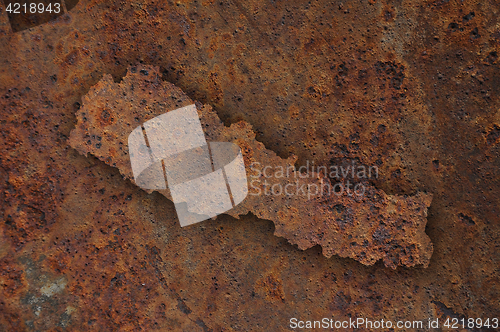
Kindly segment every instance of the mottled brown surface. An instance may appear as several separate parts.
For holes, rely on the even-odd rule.
[[[4,8],[0,17],[0,139],[3,148],[0,157],[0,196],[0,330],[86,330],[269,331],[287,330],[290,316],[305,319],[364,317],[375,319],[423,319],[435,317],[491,317],[500,315],[499,252],[500,87],[498,54],[500,46],[499,5],[495,0],[465,2],[448,0],[386,2],[387,1],[234,1],[120,2],[80,1],[70,13],[32,29],[12,33]],[[301,251],[275,235],[273,224],[249,214],[238,220],[226,215],[181,230],[176,220],[173,204],[159,193],[148,194],[122,178],[117,170],[91,156],[83,157],[67,144],[83,96],[108,73],[118,82],[130,64],[141,63],[161,67],[163,78],[179,87],[192,99],[211,106],[227,126],[245,119],[257,134],[256,139],[283,158],[298,155],[298,166],[311,159],[321,166],[353,161],[379,167],[380,177],[371,184],[390,195],[433,193],[426,230],[435,248],[428,268],[385,268],[381,262],[369,267],[349,258],[324,258],[319,247]]]
[[[241,146],[249,184],[249,193],[244,201],[227,213],[235,217],[251,213],[260,218],[274,221],[275,233],[304,250],[317,244],[321,246],[326,257],[334,255],[353,258],[367,265],[373,265],[378,259],[383,259],[385,265],[394,268],[400,265],[411,267],[417,265],[428,266],[432,252],[432,245],[425,231],[427,211],[432,199],[430,194],[420,194],[410,197],[395,195],[389,196],[382,191],[365,184],[356,188],[344,186],[337,193],[328,175],[312,173],[312,166],[306,172],[300,173],[294,170],[295,157],[284,160],[255,140],[255,133],[247,122],[241,121],[226,128],[211,107],[199,105],[198,114],[206,136],[213,142],[229,141]],[[71,132],[69,144],[84,155],[92,154],[105,163],[118,168],[122,175],[135,183],[129,155],[128,138],[131,131],[154,117],[194,103],[186,95],[173,85],[162,81],[158,67],[142,66],[130,67],[127,74],[120,83],[114,83],[110,75],[106,76],[84,96],[82,105],[77,114],[76,128]],[[169,189],[158,191],[171,200]],[[285,193],[284,188],[292,188]]]

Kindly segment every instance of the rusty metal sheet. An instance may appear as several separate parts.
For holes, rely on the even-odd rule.
[[[307,319],[362,317],[378,320],[436,320],[500,317],[499,252],[500,87],[498,55],[500,51],[499,4],[496,0],[476,1],[430,0],[420,1],[128,1],[65,1],[72,9],[51,22],[13,33],[4,4],[0,2],[0,227],[0,331],[87,330],[230,331],[290,331],[289,318]],[[432,194],[425,230],[435,248],[427,268],[401,266],[394,270],[379,262],[369,266],[337,254],[327,259],[318,245],[303,251],[276,235],[274,223],[249,213],[236,219],[226,214],[191,227],[179,228],[173,204],[159,193],[146,193],[96,157],[81,155],[67,144],[84,96],[109,73],[118,84],[132,64],[159,66],[162,78],[180,88],[193,100],[210,106],[228,129],[243,120],[251,125],[250,133],[280,160],[302,166],[313,160],[316,165],[378,165],[379,175],[367,184],[392,196],[415,197],[419,192]]]

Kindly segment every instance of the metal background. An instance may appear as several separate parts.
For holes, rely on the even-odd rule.
[[[500,45],[499,3],[492,1],[367,1],[197,1],[119,2],[80,1],[74,9],[54,21],[13,34],[3,5],[0,21],[0,135],[2,146],[0,157],[0,331],[61,330],[283,331],[291,317],[306,319],[365,317],[373,319],[481,318],[499,316],[499,205],[500,133],[498,52]],[[379,166],[381,175],[374,185],[390,194],[412,194],[422,191],[434,194],[426,229],[435,247],[429,267],[388,269],[379,263],[369,267],[350,259],[323,257],[318,247],[302,251],[273,235],[273,224],[249,215],[237,220],[227,216],[183,230],[177,225],[173,204],[158,193],[148,194],[121,178],[117,170],[90,156],[81,156],[66,143],[84,94],[107,73],[119,81],[129,65],[140,63],[161,66],[163,78],[181,88],[190,98],[212,105],[226,125],[242,119],[252,124],[259,140],[281,156],[299,155],[299,165],[310,159],[323,166],[356,160]],[[102,125],[113,120],[103,114]]]

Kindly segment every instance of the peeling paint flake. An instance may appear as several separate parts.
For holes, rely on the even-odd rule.
[[[55,282],[42,287],[40,290],[41,294],[50,297],[63,291],[67,283],[67,282],[64,278],[60,278]]]

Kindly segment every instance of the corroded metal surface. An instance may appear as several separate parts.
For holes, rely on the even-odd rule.
[[[0,163],[0,330],[142,330],[207,331],[288,330],[288,318],[365,317],[376,319],[423,319],[441,317],[499,317],[499,223],[500,115],[498,54],[500,45],[499,8],[497,1],[409,1],[395,2],[371,1],[237,1],[119,2],[81,1],[68,13],[51,22],[13,34],[4,10],[0,18],[0,140],[2,144]],[[176,221],[173,203],[158,193],[148,194],[122,178],[118,170],[91,156],[82,156],[67,143],[84,95],[108,73],[118,82],[132,63],[160,66],[163,78],[185,91],[189,98],[211,106],[227,126],[243,120],[252,125],[257,140],[285,160],[292,154],[298,156],[297,166],[313,159],[318,166],[353,162],[379,166],[380,176],[369,183],[390,195],[414,195],[418,192],[433,193],[426,230],[435,248],[428,267],[387,269],[380,262],[369,267],[349,258],[324,257],[317,246],[302,252],[274,234],[273,224],[249,214],[236,219],[226,215],[182,230]]]
[[[313,173],[301,174],[294,169],[295,157],[284,160],[255,140],[255,134],[248,123],[241,121],[226,128],[211,107],[200,105],[198,111],[202,127],[211,141],[231,141],[243,148],[243,155],[250,184],[250,193],[244,201],[227,213],[235,217],[251,213],[260,218],[271,220],[275,223],[275,234],[286,238],[290,243],[297,244],[300,249],[307,249],[317,244],[321,246],[326,257],[336,255],[353,258],[365,264],[371,265],[382,258],[385,265],[394,268],[400,265],[408,266],[423,265],[427,268],[432,252],[432,245],[425,231],[427,210],[433,196],[420,193],[414,197],[391,196],[370,186],[357,188],[358,194],[351,188],[338,187],[343,191],[336,193],[327,175]],[[186,95],[174,86],[161,80],[159,68],[148,66],[132,66],[119,84],[113,82],[111,75],[106,76],[84,96],[82,105],[77,114],[76,129],[71,132],[69,144],[83,154],[92,154],[107,164],[118,168],[125,178],[134,181],[128,146],[128,137],[132,129],[157,116],[194,103]],[[170,191],[166,189],[158,191],[171,200]]]

